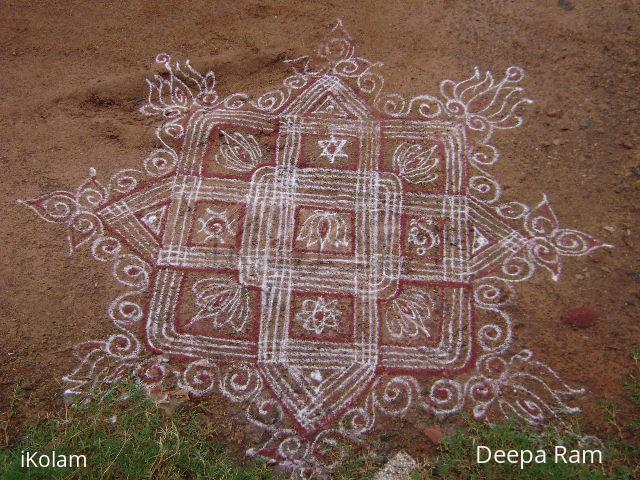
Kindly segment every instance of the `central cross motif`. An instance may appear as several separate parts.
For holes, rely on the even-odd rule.
[[[170,193],[169,218],[156,258],[160,269],[150,309],[156,313],[148,324],[148,341],[155,349],[188,355],[197,350],[216,360],[255,360],[265,378],[303,429],[314,430],[367,389],[379,368],[425,371],[463,369],[471,359],[472,314],[468,235],[469,210],[463,153],[465,149],[463,128],[454,123],[382,120],[338,77],[325,74],[287,106],[277,119],[218,111],[192,116],[186,134],[195,146],[183,152]],[[252,289],[257,300],[255,338],[191,335],[176,324],[176,307],[190,270],[228,275],[237,270],[237,288]],[[345,310],[325,319],[309,318],[304,323],[306,332],[296,332],[296,316],[317,299],[338,305],[329,295],[338,296]],[[357,146],[351,167],[337,169],[313,165],[309,146],[319,145],[321,158],[333,144],[331,163],[347,143]],[[416,229],[426,216],[437,229],[430,232],[430,258],[423,242],[415,252]],[[260,131],[269,133],[274,157],[265,159],[256,138]],[[425,175],[410,176],[428,160],[429,175],[444,180],[419,186]],[[320,389],[310,374],[320,365],[332,380]],[[226,177],[205,173],[212,161],[229,168],[236,165]],[[103,209],[100,216],[110,222],[124,207],[120,202]],[[439,309],[430,309],[414,299],[438,297]],[[317,140],[338,129],[343,140]],[[339,322],[346,334],[330,336]],[[410,342],[421,331],[427,343]],[[244,166],[248,162],[255,167],[248,178]],[[198,234],[206,227],[206,237],[197,242]],[[418,158],[415,166],[409,156],[414,152]],[[228,233],[241,224],[236,237]],[[196,146],[209,144],[206,151]]]

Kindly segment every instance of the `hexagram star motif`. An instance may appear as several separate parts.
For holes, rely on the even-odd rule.
[[[319,140],[318,145],[322,148],[322,152],[320,154],[321,157],[327,157],[330,163],[335,163],[336,158],[345,158],[349,156],[343,151],[343,149],[348,141],[345,139],[338,139],[332,134],[329,140]]]

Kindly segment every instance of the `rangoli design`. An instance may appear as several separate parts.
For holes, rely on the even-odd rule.
[[[339,21],[315,54],[287,61],[294,70],[282,86],[255,99],[243,93],[219,97],[213,71],[203,75],[188,63],[173,62],[165,53],[155,59],[167,71],[148,81],[149,95],[140,112],[158,120],[157,136],[162,145],[144,160],[142,167],[118,171],[106,184],[99,182],[95,169],[76,191],[57,191],[23,202],[46,221],[66,225],[70,253],[86,248],[96,260],[111,263],[115,279],[125,288],[107,310],[117,332],[106,339],[86,342],[77,348],[78,367],[65,378],[69,394],[83,394],[99,383],[115,381],[130,373],[157,396],[179,386],[195,398],[218,393],[245,407],[247,423],[268,433],[268,440],[247,452],[310,475],[324,473],[338,462],[342,442],[361,442],[380,415],[403,416],[413,409],[439,418],[468,409],[477,419],[513,415],[533,425],[579,410],[567,402],[584,390],[570,387],[528,350],[511,352],[512,322],[504,307],[514,300],[514,287],[541,269],[558,282],[564,257],[584,255],[606,245],[587,234],[562,227],[545,195],[536,207],[503,199],[499,183],[489,171],[500,156],[490,141],[496,131],[516,128],[523,122],[517,110],[532,101],[522,97],[523,69],[510,66],[500,80],[477,69],[464,81],[443,80],[439,96],[420,95],[410,99],[386,91],[376,63],[356,55],[352,39]]]

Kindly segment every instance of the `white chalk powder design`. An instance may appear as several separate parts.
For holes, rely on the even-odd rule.
[[[495,133],[521,125],[520,108],[532,102],[523,97],[523,69],[510,66],[500,79],[477,69],[464,81],[443,80],[439,94],[407,98],[387,91],[377,63],[357,55],[354,42],[339,21],[314,54],[287,61],[294,71],[280,87],[256,97],[243,93],[219,96],[213,71],[203,75],[187,62],[175,62],[165,53],[155,59],[167,72],[148,81],[149,95],[140,112],[158,120],[157,136],[163,147],[152,152],[139,167],[118,171],[103,185],[92,168],[86,181],[75,191],[59,190],[22,203],[46,221],[66,226],[70,252],[87,249],[96,260],[111,263],[115,279],[124,289],[107,310],[116,332],[107,339],[87,342],[77,347],[78,367],[64,378],[68,395],[84,395],[92,386],[132,375],[158,396],[179,386],[195,398],[219,393],[246,408],[247,427],[267,431],[270,440],[247,451],[251,455],[264,457],[304,474],[324,474],[337,463],[341,441],[362,442],[379,415],[404,416],[415,411],[442,417],[468,409],[477,419],[513,415],[533,425],[579,410],[568,402],[584,390],[566,385],[556,373],[527,350],[507,353],[512,341],[512,321],[504,307],[515,300],[515,287],[542,269],[558,282],[565,257],[581,256],[606,245],[587,234],[562,227],[545,195],[536,207],[505,199],[490,167],[500,158],[491,142]]]

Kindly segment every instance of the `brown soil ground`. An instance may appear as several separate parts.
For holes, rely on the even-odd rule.
[[[108,336],[114,330],[104,312],[117,291],[109,268],[80,253],[68,258],[63,227],[47,224],[16,203],[16,198],[30,198],[58,189],[75,189],[93,165],[105,177],[119,169],[138,164],[156,144],[153,124],[136,112],[146,95],[145,78],[158,67],[153,62],[156,52],[168,52],[175,58],[188,58],[202,71],[215,69],[220,93],[245,91],[254,95],[280,83],[284,70],[279,60],[312,52],[336,19],[341,17],[365,57],[386,62],[381,70],[390,89],[407,94],[437,93],[440,79],[465,79],[476,65],[500,74],[508,65],[521,65],[528,71],[524,86],[535,103],[524,110],[525,125],[517,130],[496,133],[493,142],[501,151],[501,161],[492,169],[508,197],[535,205],[546,191],[563,226],[576,227],[616,246],[613,250],[598,250],[593,256],[566,260],[561,281],[556,284],[542,271],[518,290],[514,350],[530,348],[572,385],[586,386],[588,394],[578,399],[586,432],[606,437],[614,433],[598,406],[603,399],[617,402],[624,417],[632,406],[624,399],[623,380],[632,363],[628,355],[640,341],[640,201],[640,131],[638,124],[640,89],[640,2],[632,1],[575,0],[575,9],[563,7],[556,1],[390,1],[308,2],[299,1],[87,2],[22,2],[7,0],[0,4],[0,123],[0,160],[4,174],[0,186],[0,258],[0,410],[6,409],[12,385],[21,376],[26,394],[15,428],[63,407],[59,379],[73,367],[71,348],[81,341]],[[413,453],[428,453],[428,442],[405,442],[426,424],[391,425],[391,448],[406,447]],[[571,328],[561,320],[566,309],[588,307],[596,313],[595,325],[583,329]]]

